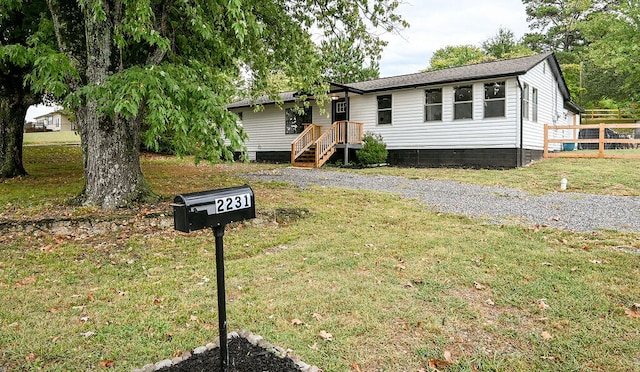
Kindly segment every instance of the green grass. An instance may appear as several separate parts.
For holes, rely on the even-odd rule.
[[[258,211],[283,207],[308,208],[310,217],[287,224],[231,225],[225,236],[228,329],[248,329],[277,345],[294,350],[304,361],[330,371],[386,371],[428,370],[429,359],[443,359],[446,350],[458,361],[447,371],[558,371],[627,371],[640,369],[640,318],[629,317],[624,312],[640,300],[640,256],[616,250],[618,246],[640,249],[640,234],[610,231],[579,233],[517,225],[499,226],[477,219],[431,212],[393,194],[316,187],[303,190],[281,183],[254,183]],[[113,360],[115,369],[126,371],[179,354],[217,339],[214,238],[209,231],[185,234],[166,229],[130,225],[108,233],[59,235],[5,231],[0,236],[0,368],[57,371],[100,369],[101,361]],[[52,211],[87,214],[57,204],[81,190],[81,167],[79,150],[26,149],[26,167],[33,175],[0,184],[0,218],[36,218]],[[262,165],[193,165],[187,160],[146,155],[142,164],[150,184],[163,195],[244,183],[242,172],[273,167]],[[323,330],[334,335],[331,343],[317,336]],[[57,180],[56,187],[45,184],[47,179]],[[293,325],[291,319],[300,319],[305,325]],[[604,163],[593,162],[593,173]],[[95,332],[95,336],[83,337],[81,333]],[[35,165],[48,158],[48,166]]]
[[[71,144],[80,144],[80,137],[76,132],[72,131],[59,131],[55,132],[44,132],[24,133],[24,145],[43,144],[58,144],[62,143]]]
[[[472,169],[440,168],[408,168],[386,167],[347,171],[368,174],[398,175],[414,179],[452,180],[480,185],[513,187],[534,194],[539,194],[560,191],[561,178],[567,178],[568,182],[567,191],[571,192],[631,196],[640,196],[640,159],[578,159],[556,158],[539,161],[523,168],[504,170]],[[640,150],[624,150],[638,154]]]

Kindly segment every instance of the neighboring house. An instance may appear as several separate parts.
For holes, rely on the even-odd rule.
[[[250,160],[265,161],[288,161],[291,157],[292,142],[302,130],[302,123],[313,123],[326,129],[335,121],[344,120],[361,122],[364,130],[381,134],[389,152],[388,162],[395,165],[422,166],[457,166],[507,168],[523,166],[542,157],[544,148],[544,124],[561,125],[579,123],[580,107],[573,103],[556,58],[551,52],[533,56],[379,79],[351,84],[331,84],[330,96],[332,100],[324,115],[313,100],[303,116],[295,112],[296,93],[284,93],[280,96],[284,103],[280,105],[264,98],[258,101],[245,100],[231,104],[227,107],[238,115],[249,138],[246,144]],[[549,131],[559,138],[568,135],[560,131]],[[255,104],[263,105],[261,112],[252,110]],[[554,144],[552,150],[561,150],[561,144]]]
[[[34,117],[35,124],[35,128],[42,128],[48,131],[66,131],[77,130],[74,122],[70,121],[67,115],[63,110],[58,110],[50,113]]]

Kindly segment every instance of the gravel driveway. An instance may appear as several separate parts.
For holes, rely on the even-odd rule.
[[[251,173],[245,176],[250,179],[260,181],[280,181],[290,183],[304,188],[312,185],[391,192],[410,198],[421,200],[429,209],[449,213],[486,218],[495,223],[500,223],[518,220],[525,224],[544,225],[576,231],[594,231],[600,229],[608,229],[640,232],[640,197],[629,197],[572,193],[568,192],[552,193],[540,196],[531,196],[524,192],[510,188],[481,186],[449,181],[423,180],[412,180],[396,176],[364,175],[320,169],[281,168],[274,170]]]

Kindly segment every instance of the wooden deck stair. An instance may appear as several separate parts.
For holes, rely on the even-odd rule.
[[[291,163],[294,166],[315,168],[324,165],[335,152],[337,146],[344,145],[346,151],[348,151],[350,145],[361,145],[363,138],[363,124],[358,122],[348,121],[336,121],[322,134],[322,127],[314,124],[308,124],[304,131],[292,142]]]

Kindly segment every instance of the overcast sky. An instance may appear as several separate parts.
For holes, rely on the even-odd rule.
[[[430,59],[434,51],[449,45],[462,45],[469,44],[479,47],[482,42],[496,35],[500,27],[511,30],[517,39],[521,38],[528,30],[525,8],[521,0],[406,0],[396,11],[406,20],[410,23],[410,27],[402,32],[401,36],[388,34],[383,35],[383,39],[389,42],[388,46],[384,49],[380,65],[380,76],[385,77],[418,72],[428,67]]]

